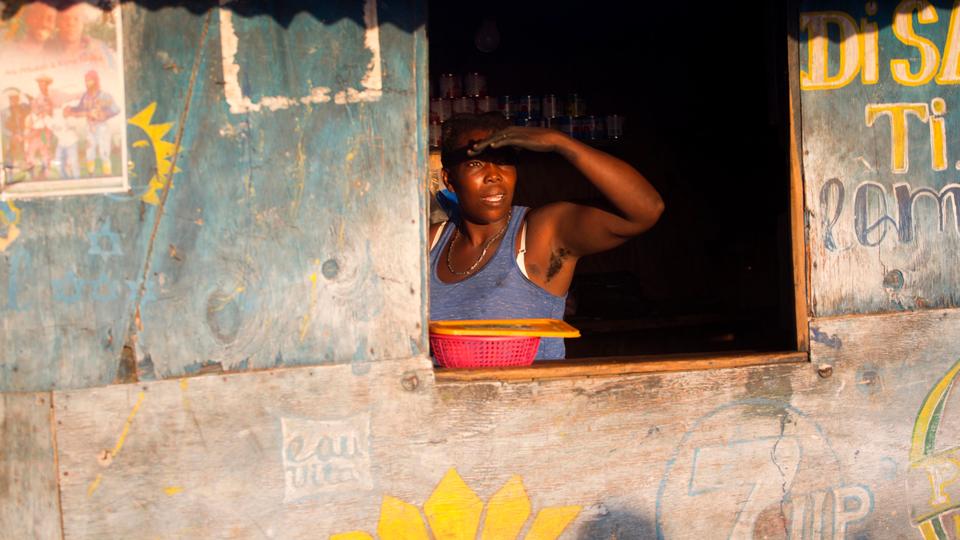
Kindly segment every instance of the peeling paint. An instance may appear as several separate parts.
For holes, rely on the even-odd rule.
[[[220,8],[219,13],[221,49],[222,53],[222,70],[224,83],[223,87],[226,100],[230,107],[230,112],[234,114],[241,114],[251,112],[258,112],[263,108],[273,111],[289,108],[298,104],[322,103],[331,101],[329,94],[330,89],[325,87],[313,88],[308,96],[298,99],[282,96],[271,96],[263,97],[260,102],[255,103],[245,96],[239,82],[240,67],[236,61],[236,56],[239,46],[239,41],[233,25],[232,14],[229,10]]]
[[[222,68],[224,95],[232,114],[243,114],[265,110],[274,111],[286,109],[296,106],[331,102],[330,88],[320,86],[311,88],[308,95],[299,98],[283,96],[263,96],[258,103],[246,96],[240,83],[240,67],[236,60],[239,47],[239,39],[234,28],[232,11],[220,7],[219,13]],[[380,101],[382,94],[382,69],[379,28],[376,4],[376,0],[365,0],[364,7],[364,47],[372,53],[366,72],[360,83],[362,90],[348,88],[338,91],[332,99],[333,103],[340,104]]]
[[[208,373],[223,373],[223,366],[220,362],[212,361],[206,361],[202,362],[196,362],[183,366],[183,372],[192,375]]]

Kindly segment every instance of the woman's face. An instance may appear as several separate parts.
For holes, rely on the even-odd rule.
[[[500,159],[491,160],[485,153],[463,161],[443,170],[443,179],[448,188],[456,193],[463,216],[471,222],[482,224],[497,222],[505,218],[510,212],[517,176],[515,165]],[[463,134],[457,141],[457,147],[463,147],[486,138],[493,133],[489,130],[471,130]]]

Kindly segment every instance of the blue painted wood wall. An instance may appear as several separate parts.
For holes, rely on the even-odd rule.
[[[928,200],[917,201],[918,223],[911,241],[899,241],[889,196],[901,183],[941,192],[958,173],[928,167],[930,120],[910,124],[910,172],[891,171],[888,123],[865,124],[868,103],[946,103],[947,155],[956,158],[950,86],[890,83],[890,59],[920,60],[888,28],[895,6],[927,6],[908,1],[879,4],[873,16],[860,3],[804,3],[800,14],[844,11],[855,26],[880,20],[878,81],[863,85],[858,75],[841,88],[801,91],[803,153],[812,283],[811,362],[694,371],[519,381],[451,381],[436,377],[423,348],[423,88],[425,60],[420,4],[377,4],[383,87],[379,100],[348,104],[370,86],[367,24],[359,1],[304,14],[257,15],[249,4],[218,10],[124,6],[129,130],[135,194],[15,203],[4,208],[2,279],[2,390],[59,388],[32,394],[4,393],[0,402],[0,486],[0,531],[45,538],[213,537],[450,538],[497,530],[502,537],[553,538],[956,538],[960,509],[960,396],[957,389],[960,315],[956,309],[917,309],[957,303],[951,215],[941,232]],[[172,187],[147,195],[156,148],[178,148]],[[907,14],[919,32],[938,45],[953,14],[937,7],[937,22]],[[341,365],[152,381],[181,374],[330,362]],[[858,215],[855,193],[862,185],[871,186]],[[332,103],[310,89],[329,85]],[[355,90],[336,103],[338,88]]]
[[[424,8],[419,1],[380,3],[357,0],[300,5],[243,3],[174,7],[156,3],[122,5],[129,163],[133,193],[0,202],[5,218],[0,237],[12,239],[0,255],[0,392],[97,386],[114,382],[159,379],[212,370],[239,371],[281,366],[352,362],[362,372],[370,361],[410,356],[424,350],[424,306],[420,250],[423,224],[425,55]]]
[[[953,3],[907,2],[838,2],[806,1],[801,3],[799,60],[808,236],[812,314],[822,316],[952,307],[960,306],[960,267],[955,262],[960,249],[960,226],[958,176],[960,169],[960,96],[956,94],[958,47],[957,39],[947,39],[958,23]],[[895,145],[894,127],[905,130]]]

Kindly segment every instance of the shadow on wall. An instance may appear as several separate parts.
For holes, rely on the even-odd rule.
[[[123,4],[133,3],[142,8],[153,11],[168,8],[183,8],[195,14],[203,14],[215,8],[228,9],[237,15],[243,17],[268,16],[284,27],[288,27],[296,16],[305,13],[326,24],[330,24],[349,18],[362,27],[364,23],[362,11],[356,8],[363,5],[364,0],[341,0],[317,2],[300,2],[293,0],[278,0],[267,2],[255,0],[228,0],[222,3],[218,0],[119,0]],[[425,3],[421,0],[395,3],[395,10],[383,2],[378,2],[378,20],[381,25],[390,24],[406,32],[411,32],[425,25],[426,20]],[[37,2],[46,4],[62,9],[74,4],[85,3],[109,10],[118,0],[39,0]],[[21,8],[34,2],[34,0],[4,0],[0,20],[5,21],[17,15]],[[421,6],[422,10],[410,9],[411,3],[414,8]]]
[[[645,540],[656,538],[656,529],[653,521],[638,514],[631,510],[617,507],[618,508],[608,508],[605,513],[593,520],[587,522],[580,527],[576,535],[577,540]]]

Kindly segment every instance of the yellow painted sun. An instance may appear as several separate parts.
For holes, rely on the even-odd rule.
[[[476,540],[485,504],[466,484],[455,469],[450,469],[423,505],[423,513],[415,506],[395,497],[385,496],[381,505],[377,534],[380,540]],[[512,476],[487,502],[485,519],[480,540],[516,540],[531,515],[531,505],[520,476]],[[581,506],[546,507],[538,512],[525,536],[526,540],[555,540],[579,514]],[[374,536],[362,530],[331,535],[330,540],[372,540]]]
[[[170,182],[173,175],[181,170],[173,165],[173,159],[176,152],[176,144],[162,139],[169,132],[173,125],[172,123],[166,123],[156,124],[152,123],[156,107],[155,101],[127,121],[128,123],[142,129],[147,136],[147,140],[139,140],[133,143],[133,147],[144,147],[148,145],[153,149],[155,157],[156,171],[149,181],[146,193],[141,198],[146,204],[159,205],[160,201],[159,192]]]

